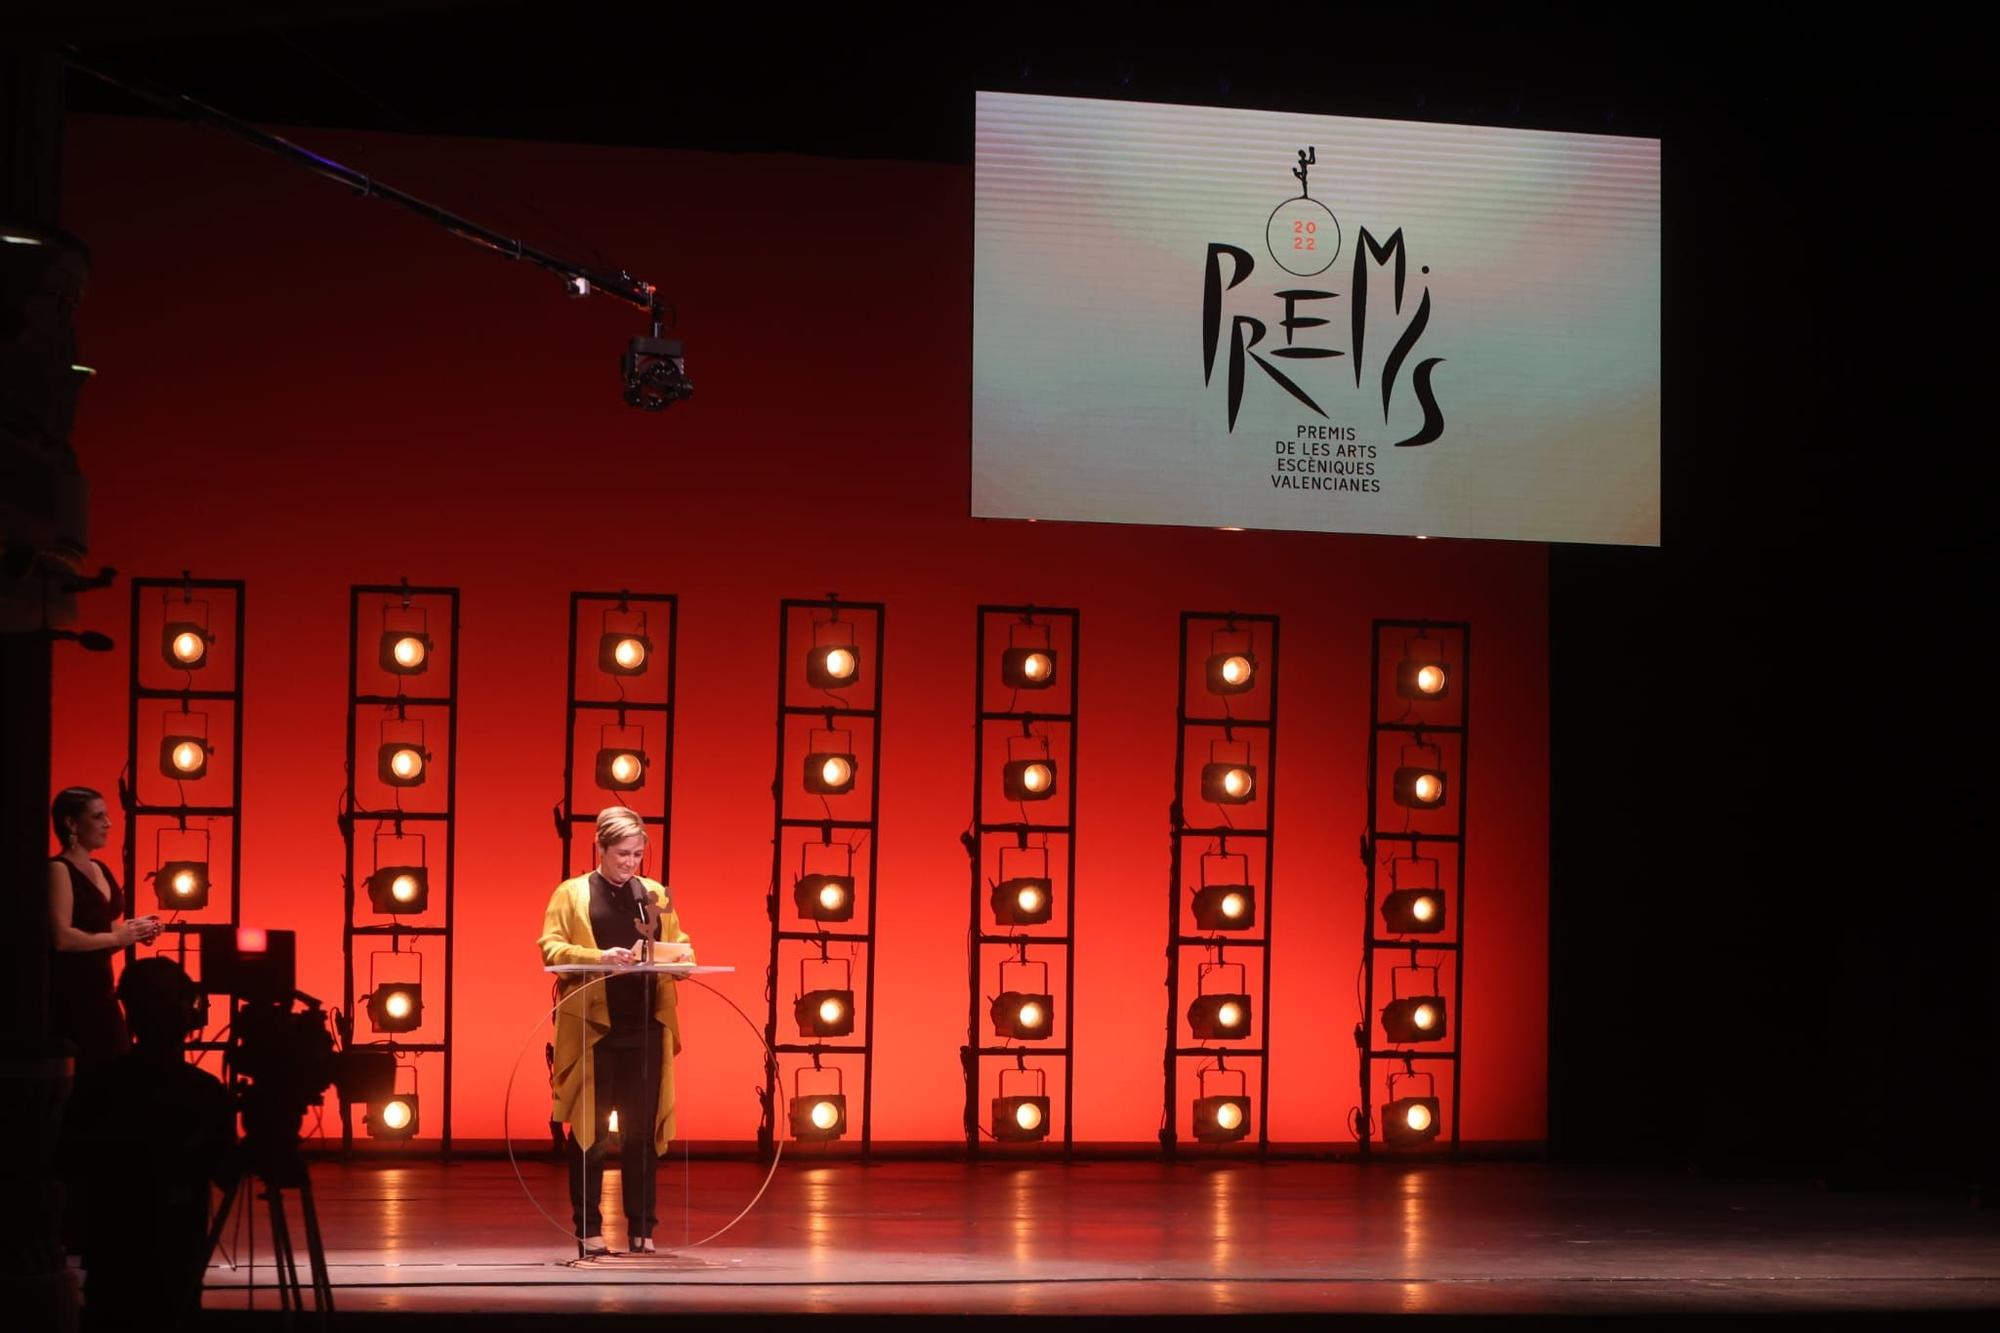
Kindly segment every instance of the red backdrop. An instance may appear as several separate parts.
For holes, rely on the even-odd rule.
[[[182,125],[76,117],[70,130],[65,223],[92,247],[96,267],[80,318],[83,358],[101,371],[86,392],[75,439],[92,485],[93,556],[127,573],[248,579],[245,920],[300,931],[302,988],[338,998],[347,585],[398,580],[463,587],[456,1135],[498,1137],[505,1084],[547,992],[532,942],[559,862],[548,811],[560,794],[567,592],[622,587],[680,594],[682,635],[673,882],[704,959],[741,968],[721,988],[762,1023],[777,599],[828,592],[887,603],[875,1134],[886,1141],[958,1138],[963,1012],[973,607],[983,601],[1075,606],[1083,612],[1077,943],[1076,1134],[1085,1141],[1149,1140],[1160,1116],[1164,921],[1178,611],[1240,608],[1284,617],[1270,1124],[1278,1141],[1340,1141],[1352,1103],[1370,618],[1467,618],[1475,624],[1475,770],[1471,773],[1464,1133],[1474,1140],[1540,1139],[1545,1131],[1547,797],[1546,550],[1536,545],[976,521],[968,518],[970,180],[968,167],[302,132],[302,142],[565,255],[597,252],[655,281],[679,304],[699,397],[656,417],[620,404],[616,361],[639,319],[612,301],[566,302],[554,278],[509,264],[241,145]],[[688,1000],[683,1132],[699,1139],[748,1139],[755,1131],[756,1044],[720,1003],[698,994]],[[62,653],[56,697],[55,779],[110,789],[124,756],[124,643],[116,654]],[[545,1116],[537,1038],[520,1066],[512,1132],[534,1138]],[[88,600],[84,625],[125,637],[124,582]]]

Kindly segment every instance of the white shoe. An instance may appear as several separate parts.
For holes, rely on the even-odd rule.
[[[596,1257],[605,1255],[609,1253],[609,1246],[601,1234],[584,1237],[581,1244],[584,1257]]]
[[[637,1237],[632,1240],[628,1252],[633,1254],[652,1253],[657,1253],[657,1247],[651,1237]]]

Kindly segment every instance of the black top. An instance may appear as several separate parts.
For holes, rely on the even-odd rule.
[[[599,949],[623,948],[634,949],[639,942],[638,905],[632,894],[640,882],[635,878],[615,887],[594,871],[590,877],[590,922],[593,936]],[[649,976],[611,976],[604,982],[612,1029],[609,1040],[637,1041],[648,1018]],[[657,1019],[651,1019],[651,1026],[658,1028]]]
[[[112,949],[82,951],[54,950],[50,962],[50,1027],[53,1034],[67,1038],[76,1046],[79,1066],[106,1061],[124,1053],[129,1045],[122,1015],[113,993]],[[87,874],[66,857],[52,858],[69,873],[72,893],[71,926],[90,935],[108,933],[120,915],[118,887],[108,867],[94,861],[112,892],[109,901]]]

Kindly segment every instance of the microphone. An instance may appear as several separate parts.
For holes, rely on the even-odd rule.
[[[642,883],[639,876],[635,874],[627,882],[629,889],[638,912],[639,942],[639,954],[644,961],[651,962],[652,924],[648,913],[652,904],[650,895]]]

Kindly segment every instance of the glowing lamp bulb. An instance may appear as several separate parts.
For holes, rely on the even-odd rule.
[[[839,999],[829,997],[821,1002],[818,1011],[821,1022],[829,1025],[839,1022],[844,1015],[845,1007]]]
[[[1217,1023],[1224,1028],[1234,1028],[1241,1025],[1244,1017],[1242,1007],[1232,1002],[1221,1006],[1217,1013]]]
[[[392,649],[393,658],[398,665],[407,669],[421,665],[427,657],[427,648],[421,639],[412,635],[404,635],[396,640]]]
[[[848,783],[852,773],[852,766],[846,758],[835,756],[825,760],[822,765],[821,774],[823,782],[830,787],[838,787]]]
[[[171,888],[176,895],[184,897],[193,895],[197,887],[197,880],[192,871],[184,869],[176,872],[171,881]]]
[[[171,755],[171,762],[176,769],[183,772],[195,772],[202,768],[205,761],[204,749],[199,742],[189,740],[180,742],[174,746]]]
[[[1432,1113],[1427,1106],[1419,1102],[1413,1104],[1408,1108],[1405,1118],[1407,1126],[1412,1132],[1421,1133],[1429,1129],[1432,1122]]]
[[[816,1128],[823,1130],[831,1130],[838,1121],[839,1111],[832,1102],[822,1100],[814,1104],[809,1117]]]
[[[1230,768],[1224,776],[1222,784],[1224,792],[1233,798],[1242,798],[1248,796],[1252,789],[1254,780],[1248,769],[1238,768]]]
[[[423,758],[417,750],[407,747],[396,749],[391,758],[390,769],[398,777],[406,780],[416,777],[423,769]]]
[[[1020,1027],[1027,1029],[1033,1029],[1041,1027],[1045,1020],[1044,1010],[1040,1004],[1033,1002],[1029,1002],[1022,1005],[1019,1011],[1018,1020]]]
[[[1424,774],[1416,778],[1413,787],[1413,792],[1417,799],[1427,803],[1439,800],[1442,793],[1442,780],[1433,774]]]
[[[400,1099],[389,1101],[383,1108],[382,1119],[385,1126],[393,1130],[398,1130],[408,1127],[412,1118],[412,1110],[407,1102]]]
[[[1029,680],[1039,680],[1046,679],[1052,671],[1052,660],[1045,654],[1037,652],[1028,655],[1021,663],[1021,674]]]
[[[1427,922],[1435,918],[1438,906],[1433,898],[1426,896],[1420,896],[1414,900],[1411,906],[1411,915],[1415,920]]]
[[[1014,1117],[1019,1128],[1025,1131],[1032,1131],[1042,1123],[1043,1113],[1036,1103],[1023,1101],[1017,1108]]]
[[[1252,663],[1246,656],[1232,655],[1223,662],[1220,671],[1223,681],[1231,685],[1242,685],[1249,681],[1253,673]]]
[[[397,901],[403,903],[415,902],[419,894],[420,886],[417,877],[408,873],[395,876],[390,885],[391,896]]]
[[[607,1125],[607,1132],[614,1133],[620,1132],[619,1114],[616,1109],[612,1109],[608,1114]]]
[[[200,662],[205,656],[207,649],[206,643],[200,635],[192,631],[182,631],[174,636],[171,642],[171,653],[176,660],[187,665],[193,665]]]
[[[1243,1110],[1236,1102],[1225,1102],[1216,1109],[1215,1116],[1216,1122],[1219,1127],[1226,1130],[1235,1130],[1243,1121]]]
[[[1247,906],[1247,901],[1241,893],[1231,893],[1224,896],[1221,905],[1221,910],[1225,916],[1234,919],[1242,916]]]
[[[413,1011],[413,999],[407,991],[394,990],[384,1000],[384,1011],[388,1017],[398,1020],[408,1018]]]
[[[1038,911],[1042,904],[1043,896],[1039,888],[1031,884],[1020,889],[1017,896],[1017,904],[1020,910],[1025,913],[1032,913]]]
[[[1042,791],[1047,789],[1052,779],[1052,771],[1044,764],[1031,764],[1022,771],[1021,780],[1022,786],[1030,791]]]
[[[1427,695],[1435,695],[1444,688],[1446,681],[1445,671],[1442,667],[1435,665],[1424,665],[1417,671],[1415,681],[1418,691]]]
[[[845,680],[854,674],[857,663],[854,652],[845,648],[832,648],[825,653],[823,659],[823,668],[826,675],[837,680]]]
[[[1418,1029],[1428,1030],[1436,1026],[1438,1018],[1436,1009],[1432,1005],[1425,1004],[1417,1007],[1412,1016],[1412,1021]]]
[[[646,645],[637,638],[626,637],[619,640],[613,649],[613,657],[618,666],[628,671],[637,669],[646,660]]]
[[[643,762],[639,755],[628,752],[621,752],[611,761],[610,772],[615,781],[626,784],[633,783],[641,776],[643,769]]]
[[[818,897],[821,907],[828,910],[838,909],[845,901],[845,889],[837,883],[827,883],[821,887]]]

